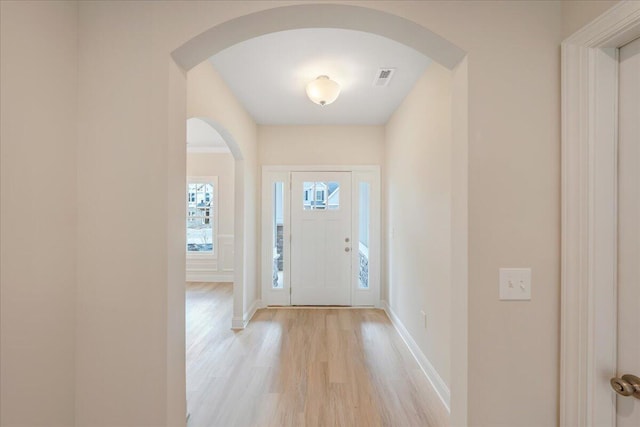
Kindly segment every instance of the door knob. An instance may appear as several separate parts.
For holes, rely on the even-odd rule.
[[[640,399],[640,379],[636,376],[630,374],[626,374],[619,378],[615,377],[610,380],[611,385],[614,391],[619,394],[623,396],[633,396],[636,398]]]
[[[349,247],[345,247],[345,252],[349,252],[350,250],[350,248]]]

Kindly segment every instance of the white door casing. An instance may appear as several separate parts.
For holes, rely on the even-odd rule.
[[[620,48],[619,111],[618,200],[618,335],[617,372],[619,377],[625,374],[631,374],[640,377],[640,303],[640,38]],[[617,427],[640,427],[640,400],[629,397],[617,396]]]
[[[290,231],[291,225],[290,213],[291,197],[291,175],[295,172],[349,172],[351,176],[351,225],[352,241],[351,259],[350,306],[359,306],[380,307],[381,247],[381,215],[380,166],[356,165],[304,165],[302,166],[263,166],[262,177],[262,251],[261,259],[262,271],[262,305],[267,306],[286,306],[291,305],[290,293],[291,265]],[[358,252],[360,211],[359,192],[364,183],[368,189],[370,199],[368,263],[369,278],[367,287],[360,286],[360,256]],[[283,253],[283,278],[281,287],[274,286],[274,224],[275,216],[274,185],[282,185],[285,190],[281,208],[284,212]]]
[[[562,287],[560,424],[564,426],[612,426],[616,424],[616,400],[608,379],[617,374],[617,261],[618,107],[618,53],[617,49],[640,35],[640,2],[625,1],[620,3],[563,42],[562,47]]]
[[[351,253],[353,242],[351,227],[351,172],[293,172],[291,179],[291,305],[351,305]],[[339,192],[338,204],[332,204],[328,197]]]

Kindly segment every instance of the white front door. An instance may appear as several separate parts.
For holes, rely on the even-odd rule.
[[[292,172],[291,180],[291,305],[351,305],[351,252],[352,246],[351,223],[351,172]]]
[[[618,343],[617,377],[630,373],[640,378],[640,38],[620,48],[619,126],[618,183]],[[617,427],[640,427],[640,399],[617,395]]]

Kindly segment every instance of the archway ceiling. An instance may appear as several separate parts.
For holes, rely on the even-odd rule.
[[[353,30],[321,28],[308,28],[271,33],[244,41],[221,51],[209,59],[244,107],[258,124],[273,125],[348,125],[352,124],[379,125],[386,123],[430,63],[430,59],[410,47],[379,35]],[[305,85],[323,73],[341,84],[342,90],[337,102],[322,108],[308,100],[305,93]],[[389,86],[375,87],[373,83],[380,68],[396,68]]]
[[[224,139],[216,129],[208,123],[201,119],[193,117],[187,120],[187,148],[188,152],[201,152],[224,153],[229,153],[230,151]]]

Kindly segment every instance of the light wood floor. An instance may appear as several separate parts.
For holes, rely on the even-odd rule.
[[[413,358],[383,311],[370,309],[265,309],[258,311],[247,328],[238,332],[230,330],[232,307],[232,285],[220,283],[187,283],[187,396],[191,427],[274,426],[367,426],[448,426],[448,415]]]

